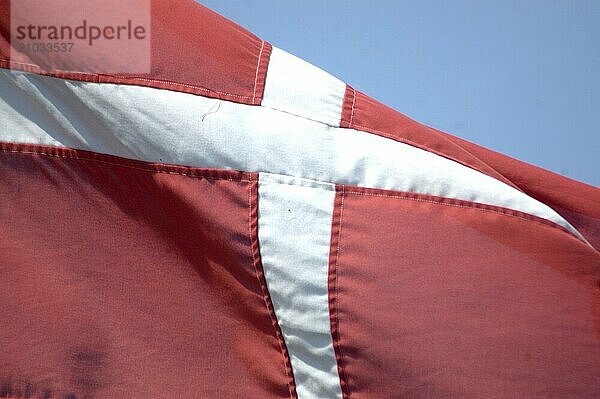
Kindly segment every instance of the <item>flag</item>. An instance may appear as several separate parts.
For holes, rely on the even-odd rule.
[[[417,122],[358,91],[328,73],[276,47],[191,0],[114,2],[113,8],[91,4],[85,13],[76,3],[21,1],[0,5],[0,381],[0,397],[60,399],[119,398],[596,398],[600,385],[600,190],[489,150]]]

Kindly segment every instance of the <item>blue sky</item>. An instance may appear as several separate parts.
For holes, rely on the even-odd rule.
[[[358,89],[419,121],[503,153],[600,187],[600,0],[566,0],[439,1],[329,0],[199,0],[203,4],[240,24],[269,42],[322,68]]]

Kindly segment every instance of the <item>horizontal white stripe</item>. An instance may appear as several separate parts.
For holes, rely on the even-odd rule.
[[[334,184],[312,182],[300,179],[261,173],[259,179],[259,238],[261,258],[268,287],[279,323],[289,351],[299,399],[338,398],[342,396],[330,327],[328,296],[328,272],[331,230],[335,193]]]
[[[5,141],[67,146],[147,161],[264,172],[299,177],[319,181],[426,194],[477,202],[513,209],[546,219],[565,227],[581,237],[575,229],[551,208],[506,184],[479,172],[437,155],[396,141],[360,131],[337,128],[269,108],[245,105],[178,92],[145,87],[72,81],[2,69],[0,73],[0,140]]]
[[[339,126],[346,84],[328,73],[311,64],[273,46],[268,66],[264,92],[261,104],[266,107],[276,109],[333,126]]]

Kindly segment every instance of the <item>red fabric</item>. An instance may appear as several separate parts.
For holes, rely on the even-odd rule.
[[[600,189],[581,183],[489,150],[417,122],[361,93],[348,86],[345,95],[340,126],[361,130],[409,144],[455,161],[493,177],[514,187],[550,206],[577,228],[596,249],[600,251]]]
[[[442,136],[435,130],[417,122],[371,98],[366,95],[347,86],[344,99],[340,126],[365,131],[406,143],[426,150],[456,161],[510,184],[510,181],[480,160],[451,141]]]
[[[485,159],[488,164],[511,181],[524,192],[551,207],[577,228],[596,249],[600,252],[600,189],[559,175],[543,169],[487,149],[448,134],[448,138],[481,159]]]
[[[69,149],[0,143],[0,282],[0,397],[121,398],[295,398],[296,394],[288,353],[270,301],[259,257],[257,230],[257,174],[147,163]],[[429,196],[347,187],[336,195],[330,255],[329,300],[332,333],[344,398],[417,398],[596,397],[600,389],[600,265],[598,253],[561,227],[545,220],[507,209]],[[261,103],[271,46],[242,28],[192,1],[152,1],[151,72],[133,75],[80,73],[76,67],[93,61],[77,58],[69,71],[46,71],[35,66],[35,59],[9,59],[9,1],[0,2],[0,66],[76,80],[148,86],[257,105]],[[412,120],[347,86],[340,126],[361,130],[406,143],[450,159],[505,182],[554,208],[600,250],[600,190],[479,147]],[[106,63],[121,62],[108,54],[99,54]],[[44,3],[39,1],[34,12],[43,12]]]
[[[338,190],[333,224],[330,275],[330,304],[334,342],[342,384],[346,398],[533,398],[596,398],[600,389],[600,287],[600,262],[596,251],[555,225],[490,207],[476,207],[467,202],[449,201],[434,197],[377,190],[344,187]]]
[[[0,1],[0,67],[21,70],[63,78],[86,81],[140,85],[185,92],[247,104],[261,104],[271,46],[236,24],[191,0],[166,1],[151,0],[151,73],[122,75],[114,74],[79,73],[89,69],[94,70],[93,63],[99,60],[109,65],[121,63],[122,59],[115,59],[110,53],[98,54],[96,49],[90,47],[88,56],[69,60],[71,64],[68,71],[51,71],[38,68],[40,64],[46,65],[57,54],[37,53],[30,58],[24,55],[10,56],[10,1]],[[30,13],[46,13],[43,2],[36,2]],[[35,57],[44,57],[44,62],[36,61]],[[141,6],[134,3],[130,6]]]
[[[0,396],[32,394],[35,398],[222,398],[289,398],[295,395],[288,354],[275,321],[258,258],[257,233],[257,183],[255,174],[152,164],[74,150],[3,143],[0,147],[0,254],[0,278],[3,288],[0,293]]]

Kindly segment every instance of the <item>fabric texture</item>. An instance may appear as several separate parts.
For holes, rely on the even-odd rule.
[[[267,283],[279,323],[286,341],[295,377],[299,397],[312,397],[317,398],[342,396],[330,329],[328,301],[328,272],[331,229],[335,192],[335,185],[276,175],[261,173],[259,177],[259,237],[261,257]]]
[[[156,165],[78,151],[19,145],[3,145],[0,149],[0,217],[3,226],[0,235],[0,280],[8,287],[0,295],[0,384],[15,394],[29,389],[37,397],[63,398],[108,397],[291,397],[289,362],[266,302],[267,296],[255,249],[257,238],[257,177],[253,174]]]
[[[273,46],[192,0],[152,1],[152,63],[149,74],[89,73],[99,58],[108,66],[122,61],[109,54],[89,54],[74,60],[69,70],[48,69],[36,64],[36,59],[14,51],[10,36],[10,1],[0,2],[0,282],[0,398],[87,399],[116,398],[288,398],[292,399],[429,398],[597,398],[600,362],[600,190],[497,153],[419,123],[363,94],[322,70]],[[47,2],[29,2],[31,13],[51,13]]]
[[[543,217],[580,235],[567,221],[550,208],[516,189],[485,174],[427,151],[399,142],[355,130],[336,128],[265,107],[255,107],[153,88],[71,81],[13,71],[0,71],[0,108],[5,116],[5,129],[0,134],[1,140],[65,146],[147,161],[174,163],[194,166],[274,173],[324,182],[397,190],[448,197],[510,208]]]
[[[600,390],[600,382],[596,377],[600,364],[598,337],[600,302],[598,282],[598,254],[593,249],[553,226],[491,209],[483,209],[434,197],[338,186],[332,243],[330,295],[332,299],[332,327],[344,397],[478,398],[487,397],[594,398]]]

